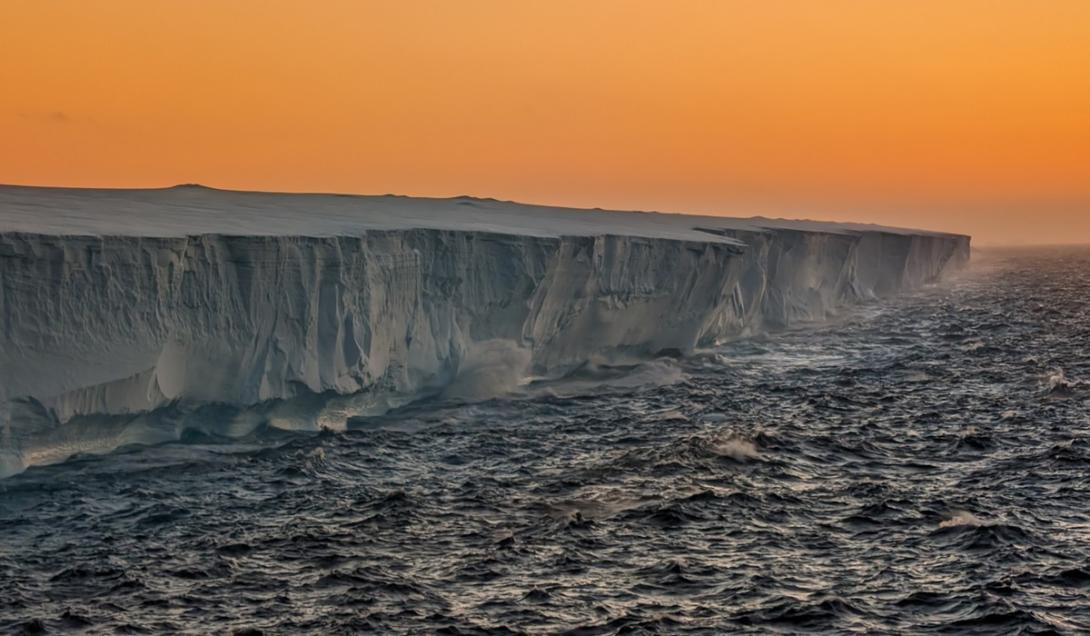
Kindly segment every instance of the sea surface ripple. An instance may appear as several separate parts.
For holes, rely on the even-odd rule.
[[[0,630],[15,632],[222,633],[669,634],[696,633],[1088,633],[1090,625],[1090,249],[984,252],[969,273],[949,283],[854,312],[837,322],[733,342],[682,360],[664,359],[627,366],[591,366],[562,381],[529,385],[513,396],[477,403],[438,400],[409,407],[338,433],[265,433],[242,441],[195,435],[181,442],[78,457],[0,481]]]

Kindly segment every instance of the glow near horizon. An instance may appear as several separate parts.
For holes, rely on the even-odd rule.
[[[1030,1],[810,2],[438,2],[146,2],[127,0],[99,3],[10,1],[0,8],[0,80],[8,97],[0,103],[0,182],[50,185],[140,187],[189,182],[243,189],[484,196],[574,206],[853,220],[971,233],[979,243],[1090,242],[1090,4],[1080,0]]]

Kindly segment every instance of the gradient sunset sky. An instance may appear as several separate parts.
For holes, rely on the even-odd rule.
[[[1090,242],[1090,0],[541,1],[420,1],[2,0],[0,21],[0,183],[151,188],[189,181],[235,189],[484,196],[571,206],[856,220],[972,233],[979,244]]]

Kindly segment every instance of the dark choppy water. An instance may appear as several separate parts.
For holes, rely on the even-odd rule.
[[[344,433],[270,436],[244,443],[199,439],[37,468],[0,483],[0,628],[137,632],[263,630],[267,633],[566,633],[579,634],[738,632],[1067,633],[1090,632],[1090,383],[1090,287],[1090,251],[994,253],[960,281],[866,310],[838,325],[736,343],[682,362],[663,360],[629,369],[597,369],[526,397],[468,405],[431,403]]]

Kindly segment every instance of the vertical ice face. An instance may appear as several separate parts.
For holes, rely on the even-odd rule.
[[[306,410],[308,421],[336,426],[352,415],[371,413],[422,394],[445,391],[469,397],[504,387],[523,374],[560,374],[594,357],[680,351],[752,331],[823,318],[846,305],[928,283],[968,260],[968,237],[859,229],[772,227],[723,220],[612,213],[632,234],[581,234],[586,228],[559,225],[554,236],[535,228],[525,234],[469,229],[360,227],[350,235],[208,233],[190,236],[102,235],[32,232],[0,232],[0,450],[24,462],[36,443],[63,430],[74,418],[145,413],[166,405],[218,405],[228,410],[265,404],[257,417],[290,424],[292,403],[321,402],[320,416]],[[661,237],[653,236],[656,222],[664,224]],[[101,430],[118,431],[116,421]]]

